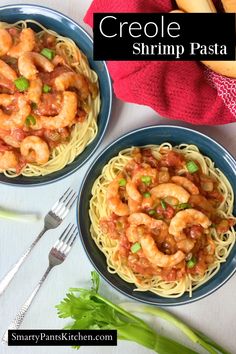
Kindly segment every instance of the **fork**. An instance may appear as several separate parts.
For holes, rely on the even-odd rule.
[[[2,343],[6,344],[8,341],[8,330],[14,329],[14,330],[19,328],[26,314],[26,313],[34,299],[39,290],[53,267],[59,265],[64,262],[78,234],[78,231],[76,226],[69,224],[51,249],[49,253],[49,263],[48,268],[28,298],[22,306],[18,312],[14,320],[10,324],[8,328],[4,334],[2,339]]]
[[[59,226],[63,220],[67,215],[72,207],[76,199],[76,193],[69,187],[47,214],[44,219],[44,226],[41,232],[25,252],[2,279],[0,282],[0,295],[3,293],[23,263],[34,247],[45,233],[47,231],[55,228]]]

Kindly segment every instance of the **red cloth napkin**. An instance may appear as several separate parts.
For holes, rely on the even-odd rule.
[[[193,124],[202,125],[215,125],[236,122],[235,95],[236,95],[235,86],[236,80],[228,79],[209,73],[201,63],[195,62],[172,61],[168,62],[160,61],[112,61],[108,63],[108,68],[114,83],[114,92],[118,98],[125,101],[149,106],[162,116],[174,119],[179,119]],[[173,6],[172,0],[94,0],[83,20],[91,26],[93,25],[93,13],[101,12],[168,12],[178,7]],[[228,97],[229,93],[229,85],[234,92],[234,108],[232,111],[232,97],[224,99],[225,95]],[[229,100],[231,105],[227,105]]]

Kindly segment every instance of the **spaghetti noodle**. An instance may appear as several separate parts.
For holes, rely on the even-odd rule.
[[[33,126],[32,116],[40,121],[40,112],[37,111],[37,107],[32,109],[28,117],[30,117],[29,123],[32,123],[30,129],[26,126],[20,127],[21,133],[23,130],[23,137],[30,135],[34,135],[38,136],[49,144],[50,154],[47,162],[40,164],[32,158],[32,151],[30,151],[30,158],[19,156],[20,144],[15,146],[9,143],[13,139],[5,139],[6,134],[13,134],[1,129],[0,136],[4,143],[0,144],[3,148],[0,147],[0,153],[6,149],[6,145],[12,153],[16,153],[20,166],[5,169],[1,167],[2,172],[8,177],[13,178],[21,174],[28,177],[35,176],[46,175],[59,170],[73,161],[77,156],[81,154],[88,144],[92,143],[98,132],[97,119],[100,109],[100,98],[98,88],[98,79],[97,75],[90,67],[87,58],[77,46],[72,39],[64,37],[51,30],[47,29],[39,23],[33,20],[27,20],[25,21],[19,21],[13,24],[0,23],[0,28],[8,31],[8,32],[15,30],[19,32],[30,27],[39,28],[39,32],[35,33],[35,46],[32,52],[39,52],[45,39],[50,43],[50,40],[55,41],[50,46],[50,51],[52,48],[56,56],[52,62],[55,66],[52,73],[38,73],[44,85],[49,80],[53,81],[58,75],[69,72],[73,72],[85,79],[89,88],[89,92],[88,97],[82,99],[80,93],[77,89],[68,87],[67,91],[77,95],[78,105],[77,115],[71,124],[63,128],[67,136],[63,136],[60,129],[55,129],[52,134],[45,135],[43,129],[36,130],[37,124]],[[46,89],[51,90],[47,93],[43,93],[44,96],[48,95],[45,101],[47,101],[49,96],[54,97],[58,94],[53,85],[46,85]],[[55,104],[54,100],[48,110],[54,114],[47,114],[49,119],[55,120],[53,115],[60,114],[58,107],[58,112],[53,112]],[[8,56],[3,56],[1,59],[14,69],[16,65]],[[55,142],[55,136],[58,140],[58,135],[60,139]],[[12,38],[16,35],[12,31]],[[21,139],[18,134],[17,139]],[[55,60],[59,60],[57,64]]]
[[[110,273],[116,273],[125,281],[136,285],[136,291],[150,291],[162,297],[178,297],[188,291],[190,298],[193,291],[216,275],[220,268],[221,263],[225,262],[235,242],[234,219],[233,214],[234,195],[231,185],[223,173],[214,166],[214,162],[209,158],[202,155],[197,147],[193,145],[182,144],[174,147],[168,143],[164,143],[159,146],[151,145],[138,149],[134,147],[123,150],[116,156],[109,161],[93,185],[89,213],[91,221],[91,234],[98,248],[105,254],[107,261],[107,268]],[[142,238],[151,232],[156,245],[163,252],[157,256],[172,255],[177,251],[182,252],[183,248],[178,249],[178,243],[168,231],[168,238],[161,243],[159,230],[154,233],[155,223],[165,223],[170,227],[178,215],[190,213],[190,209],[210,221],[205,230],[202,226],[186,223],[186,228],[182,230],[186,240],[190,243],[190,249],[186,248],[185,253],[186,258],[178,264],[163,268],[152,263],[147,250],[142,250]],[[186,194],[190,194],[190,199],[185,203],[181,203],[173,197],[174,193],[169,193],[167,197],[157,200],[151,205],[149,199],[153,196],[156,186],[174,185],[170,182],[177,181],[175,175],[185,177],[182,187]],[[127,189],[128,181],[136,181],[136,189],[142,196],[142,206],[130,204],[130,185]],[[136,218],[142,216],[141,226],[136,227],[134,235],[138,240],[127,239],[131,224],[134,220],[134,214]],[[111,193],[111,185],[114,189],[114,181],[118,181],[117,195],[119,199],[119,210],[113,208],[115,193]],[[187,190],[189,182],[196,187],[199,193],[195,191],[195,195],[191,195],[191,189]],[[186,167],[187,161],[195,167],[195,172],[189,172]],[[123,210],[123,216],[115,215],[122,212],[121,207],[126,205],[128,213]],[[147,218],[152,218],[152,226],[145,224]],[[139,180],[135,177],[140,169]],[[148,172],[144,174],[144,166]],[[157,177],[152,171],[157,172]],[[173,243],[173,249],[169,249]],[[145,205],[144,201],[150,203]]]

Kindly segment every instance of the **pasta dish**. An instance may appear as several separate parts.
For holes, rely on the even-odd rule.
[[[227,257],[235,242],[235,232],[233,226],[236,220],[232,214],[233,210],[234,196],[232,188],[228,180],[220,170],[216,168],[210,158],[203,156],[196,146],[184,144],[173,147],[168,142],[161,145],[151,145],[138,148],[134,147],[123,150],[107,164],[93,186],[90,204],[91,234],[97,245],[106,257],[109,272],[117,274],[126,281],[136,285],[138,291],[151,291],[163,297],[178,297],[187,291],[192,297],[192,291],[207,281],[217,273],[221,263],[226,261]]]
[[[98,78],[95,72],[91,70],[87,58],[70,38],[63,37],[33,20],[25,20],[14,24],[0,23],[0,171],[9,177],[15,177],[21,174],[27,177],[45,175],[61,169],[75,159],[95,137],[97,133],[97,118],[100,108],[100,100],[98,82]],[[37,32],[31,28],[38,28]]]

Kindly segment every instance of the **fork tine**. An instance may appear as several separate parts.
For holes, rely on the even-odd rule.
[[[63,251],[66,256],[69,252],[74,242],[77,237],[78,233],[77,227],[76,226],[71,236],[67,242],[67,244]]]
[[[64,230],[53,246],[53,248],[55,248],[59,249],[59,244],[61,248],[61,243],[63,243],[64,239],[68,238],[67,237],[74,225],[72,223],[72,226],[70,222],[67,227]]]
[[[77,198],[77,194],[78,193],[74,192],[70,199],[65,205],[65,209],[63,213],[62,213],[60,217],[63,219],[64,219],[66,215],[67,215],[74,204]]]
[[[73,236],[76,232],[77,231],[77,227],[75,225],[71,225],[73,226],[68,232],[68,236],[67,238],[63,240],[62,245],[61,243],[59,251],[64,253],[66,248],[67,248],[70,243]],[[58,247],[57,248],[58,250]]]
[[[63,206],[63,201],[64,203],[73,191],[70,187],[69,187],[59,199],[52,207],[51,210],[54,212],[56,212],[56,210],[59,205],[60,208],[62,204]]]

